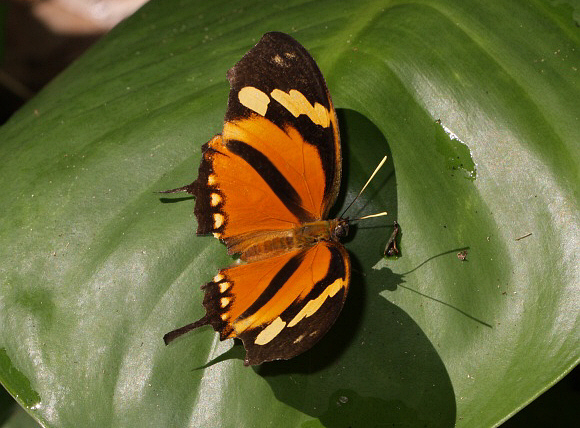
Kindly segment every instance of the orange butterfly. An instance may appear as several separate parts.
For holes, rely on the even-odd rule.
[[[198,178],[191,184],[168,192],[187,191],[196,197],[195,214],[198,221],[197,235],[211,233],[227,245],[229,254],[237,254],[244,263],[221,269],[214,279],[203,286],[206,313],[200,320],[164,335],[165,344],[187,331],[210,323],[222,339],[241,338],[246,350],[245,365],[255,365],[267,361],[291,358],[309,349],[329,330],[341,311],[348,291],[351,269],[348,253],[338,240],[348,233],[349,219],[325,220],[338,194],[341,176],[341,148],[336,114],[322,74],[311,56],[295,39],[283,33],[273,32],[265,35],[227,74],[231,87],[223,131],[203,146]]]

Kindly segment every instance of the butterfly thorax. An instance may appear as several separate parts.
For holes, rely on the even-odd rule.
[[[348,234],[348,220],[344,219],[333,219],[331,220],[322,220],[300,224],[291,229],[284,230],[260,232],[253,234],[253,236],[244,236],[243,239],[232,239],[227,243],[231,253],[240,253],[241,259],[248,262],[255,261],[282,254],[291,251],[310,247],[321,241],[337,241]]]
[[[308,246],[322,240],[333,241],[337,241],[348,234],[348,220],[342,219],[334,219],[330,220],[323,220],[301,224],[297,227],[294,230],[295,241],[298,246]]]

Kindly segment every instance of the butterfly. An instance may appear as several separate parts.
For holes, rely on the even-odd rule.
[[[274,360],[289,359],[309,349],[325,335],[339,315],[346,299],[351,275],[351,266],[347,250],[338,240],[348,234],[349,219],[326,219],[338,195],[341,179],[341,146],[336,113],[322,74],[311,55],[291,36],[278,32],[266,33],[227,74],[231,86],[223,130],[202,147],[202,158],[197,179],[189,185],[166,192],[186,191],[196,197],[195,214],[198,222],[197,235],[212,234],[226,244],[229,254],[238,254],[241,262],[220,270],[212,280],[203,286],[205,315],[195,322],[166,334],[164,338],[166,344],[187,331],[210,324],[222,339],[240,338],[246,350],[245,365],[255,365]]]

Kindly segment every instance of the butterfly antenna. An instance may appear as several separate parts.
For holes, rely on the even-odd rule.
[[[362,188],[358,194],[351,202],[343,212],[339,218],[344,218],[344,215],[361,195],[366,188],[370,182],[374,177],[387,160],[387,156],[384,156],[383,158],[370,177]],[[361,220],[365,218],[368,218],[377,216],[386,215],[386,212],[383,213],[375,214],[363,217],[355,220]]]
[[[362,217],[351,219],[350,218],[351,223],[352,221],[356,221],[363,220],[376,217],[384,216],[388,215],[388,211],[384,211],[379,213],[367,215]]]

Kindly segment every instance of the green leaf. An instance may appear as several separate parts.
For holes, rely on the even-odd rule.
[[[38,423],[11,397],[5,389],[0,387],[0,426],[3,428],[39,428]]]
[[[495,427],[555,383],[578,363],[580,346],[578,322],[579,164],[580,35],[576,11],[565,2],[532,1],[492,2],[435,1],[423,3],[368,1],[337,5],[333,1],[239,2],[153,1],[115,29],[0,128],[0,207],[0,381],[22,406],[46,427],[109,426],[331,427],[364,426]],[[165,348],[162,335],[203,315],[201,286],[231,262],[223,245],[211,237],[196,237],[192,198],[155,194],[195,180],[202,144],[221,130],[229,88],[224,74],[268,30],[288,31],[317,59],[339,111],[345,156],[343,190],[335,212],[349,203],[384,154],[389,154],[388,168],[380,173],[349,215],[355,216],[388,210],[391,217],[361,223],[346,243],[353,260],[354,273],[347,305],[331,332],[314,348],[296,359],[244,368],[242,345],[221,341],[209,327],[191,333]],[[402,226],[400,258],[384,260],[382,254],[395,218]],[[469,251],[465,262],[456,256],[463,248]]]

